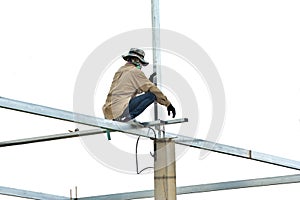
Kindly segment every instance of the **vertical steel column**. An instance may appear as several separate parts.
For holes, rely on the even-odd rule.
[[[170,139],[161,138],[160,132],[160,127],[156,127],[157,130],[159,130],[158,139],[154,140],[155,155],[154,168],[154,174],[155,200],[176,200],[176,177],[175,154],[175,143]],[[159,0],[152,0],[152,35],[153,57],[153,73],[156,73],[156,76],[153,81],[158,87],[161,83],[161,62],[160,39],[160,27],[159,4]],[[156,102],[155,102],[154,107],[154,119],[158,120],[161,115]]]
[[[155,200],[176,200],[176,171],[175,148],[175,143],[172,139],[162,138],[158,139],[154,142],[155,148],[154,175],[154,182],[155,188],[154,192]]]
[[[156,76],[153,81],[154,81],[154,84],[159,86],[159,85],[161,82],[161,61],[160,42],[160,24],[159,5],[159,0],[152,0],[152,26],[152,37],[153,65],[153,73],[157,72],[156,73]],[[156,101],[154,104],[154,120],[160,119],[159,118],[159,112],[158,107]]]

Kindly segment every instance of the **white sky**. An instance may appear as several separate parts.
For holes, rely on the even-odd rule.
[[[161,28],[169,29],[183,34],[195,41],[206,51],[216,65],[225,87],[226,101],[226,119],[219,143],[226,144],[289,158],[300,161],[299,153],[300,81],[299,77],[300,67],[299,55],[300,51],[299,4],[297,0],[255,0],[251,1],[231,0],[226,1],[216,0],[205,1],[195,0],[176,1],[164,0],[161,4]],[[72,111],[74,85],[81,66],[90,53],[103,42],[118,34],[135,29],[151,27],[151,1],[141,0],[80,1],[74,0],[33,1],[10,0],[0,2],[0,64],[1,68],[0,79],[0,96]],[[105,167],[92,158],[82,145],[80,139],[72,139],[4,148],[0,148],[0,186],[10,187],[59,195],[68,196],[70,189],[78,185],[80,197],[142,190],[153,188],[153,174],[139,175],[123,174]],[[187,154],[177,162],[177,186],[272,176],[296,174],[297,171],[218,154],[211,154],[203,160],[199,160],[199,150],[190,149]],[[73,128],[73,124],[12,111],[1,109],[1,141],[13,139],[60,133]],[[178,199],[249,199],[256,198],[281,199],[285,198],[296,199],[299,191],[299,184],[286,185],[178,196]],[[98,108],[101,117],[101,99]],[[0,199],[16,199],[3,196]],[[134,150],[134,146],[127,146],[128,149]]]

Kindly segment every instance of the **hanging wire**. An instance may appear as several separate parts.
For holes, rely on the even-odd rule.
[[[136,159],[136,172],[137,174],[141,174],[144,171],[148,169],[154,169],[154,167],[146,167],[139,171],[138,162],[138,144],[141,136],[139,136],[136,142],[136,147],[135,151]],[[149,127],[147,135],[149,135],[150,131],[153,131],[154,137],[156,140],[156,134],[154,129],[150,127]],[[152,155],[151,151],[150,154],[153,158],[155,155],[155,151]]]

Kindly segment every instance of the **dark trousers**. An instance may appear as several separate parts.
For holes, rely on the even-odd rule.
[[[151,92],[147,92],[143,94],[133,98],[130,101],[128,107],[125,112],[127,111],[127,114],[129,110],[129,112],[130,118],[133,119],[137,117],[139,115],[150,105],[156,100],[156,96],[152,93]]]

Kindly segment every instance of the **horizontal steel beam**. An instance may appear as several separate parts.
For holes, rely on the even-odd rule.
[[[55,140],[57,140],[71,138],[93,135],[105,133],[107,132],[99,129],[95,129],[93,130],[89,130],[74,132],[70,133],[66,133],[50,135],[36,137],[20,139],[12,140],[8,141],[0,142],[0,147],[4,147],[20,145],[33,143],[50,141]]]
[[[100,128],[104,129],[108,129],[114,131],[124,132],[138,136],[150,138],[155,138],[154,134],[150,135],[149,134],[148,128],[140,128],[136,126],[125,123],[109,120],[73,112],[52,108],[40,105],[19,101],[6,98],[0,96],[0,108],[4,108],[36,115],[57,119],[65,121],[77,123]]]
[[[297,175],[292,175],[271,177],[254,179],[224,182],[217,183],[203,184],[188,186],[177,187],[177,195],[208,192],[224,190],[239,189],[253,187],[269,186],[276,185],[285,184],[300,183],[300,174],[295,174]],[[51,199],[52,200],[66,200],[70,198],[66,197],[48,194],[30,191],[11,188],[5,187],[0,187],[0,195],[12,196],[30,199],[45,200]],[[133,199],[150,198],[154,197],[154,190],[146,190],[140,191],[133,192],[104,195],[89,197],[78,198],[78,200],[118,200]]]
[[[256,187],[276,185],[283,184],[300,183],[300,175],[298,174],[296,175],[280,176],[263,178],[253,179],[234,181],[215,183],[195,185],[189,186],[177,187],[177,195],[189,194],[194,193],[199,193],[217,191],[224,190],[239,189],[252,187]],[[124,193],[105,195],[89,197],[80,198],[77,200],[118,200],[135,199],[150,198],[154,197],[154,190],[144,190],[146,191],[141,191]]]
[[[104,195],[88,197],[78,198],[78,200],[122,200],[135,199],[150,198],[154,197],[154,190],[147,190],[143,191],[131,192],[126,193],[122,193],[114,194]]]
[[[30,191],[5,187],[0,186],[0,195],[10,196],[23,198],[39,200],[68,200],[71,198],[66,197],[53,195],[49,194],[42,193]]]
[[[86,115],[57,109],[39,105],[28,103],[0,97],[0,108],[5,108],[37,115],[73,122],[87,125],[95,127],[102,128],[98,131],[105,131],[102,129],[109,129],[115,131],[123,132],[135,135],[154,139],[156,137],[152,134],[148,135],[150,134],[148,128],[141,128],[124,123],[104,119]],[[258,161],[271,164],[293,169],[300,170],[300,162],[271,155],[266,154],[244,149],[198,139],[170,133],[165,133],[165,137],[170,138],[174,138],[175,143],[178,144],[207,150],[220,153]]]
[[[192,147],[211,151],[215,152],[229,155],[248,159],[266,163],[279,166],[297,170],[300,170],[300,162],[298,161],[288,159],[280,157],[249,150],[244,149],[227,145],[216,143],[199,139],[192,139],[188,137],[182,136],[180,136],[174,139],[175,143]],[[171,137],[176,135],[170,134],[166,134],[167,137]]]
[[[263,178],[253,179],[234,181],[215,183],[208,184],[204,184],[189,186],[180,187],[176,190],[178,190],[178,194],[184,194],[199,193],[216,191],[225,190],[240,189],[253,187],[257,187],[268,186],[285,184],[300,183],[300,173],[295,175],[280,176]]]

